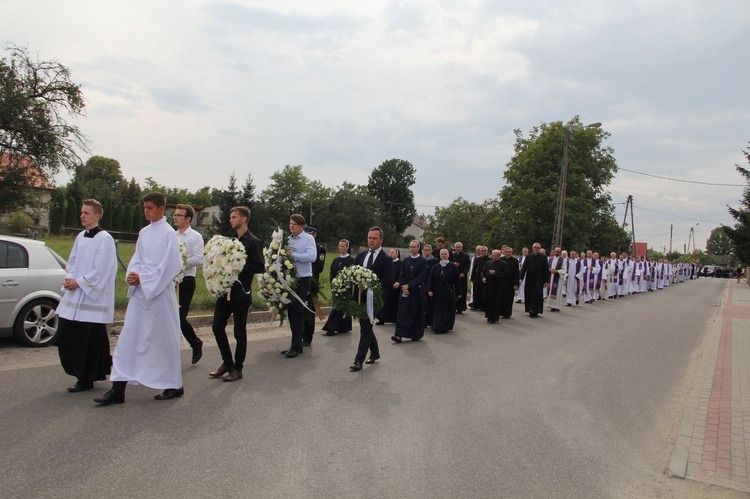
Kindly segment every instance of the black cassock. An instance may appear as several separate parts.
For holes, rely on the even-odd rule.
[[[352,320],[350,316],[345,317],[341,311],[334,309],[332,309],[322,329],[328,333],[332,334],[337,332],[341,333],[352,331]],[[350,254],[345,257],[340,256],[334,259],[330,268],[330,277],[331,283],[335,278],[339,272],[345,268],[354,264],[354,259]]]
[[[380,321],[388,323],[395,323],[396,321],[399,304],[399,298],[400,292],[392,288],[383,289],[384,301],[384,305],[377,317]],[[392,260],[393,269],[392,282],[396,283],[399,279],[402,261],[400,260]]]
[[[482,278],[486,279],[484,290],[485,317],[490,321],[495,321],[499,320],[501,305],[500,301],[502,284],[508,267],[507,262],[501,259],[496,260],[492,259],[486,262],[481,274]],[[489,272],[494,270],[494,273]]]
[[[433,298],[428,296],[425,297],[426,302],[425,327],[429,327],[432,325],[433,313],[434,308],[433,305]],[[439,263],[439,259],[432,257],[434,258],[426,259],[427,265],[427,273],[428,279],[431,274],[431,270]]]
[[[514,257],[511,257],[503,260],[508,264],[506,273],[501,283],[500,296],[500,315],[505,318],[510,318],[512,314],[515,297],[515,291],[514,287],[518,286],[520,269],[518,260]]]
[[[420,255],[416,258],[408,257],[401,262],[401,274],[399,280],[401,285],[407,284],[409,288],[409,295],[405,295],[397,289],[399,303],[396,324],[395,335],[416,340],[423,336],[425,325],[425,308],[424,291],[427,275],[427,263],[425,258]]]
[[[434,296],[430,298],[433,306],[431,328],[437,334],[444,333],[452,330],[455,323],[456,308],[455,307],[455,294],[459,284],[459,276],[458,269],[449,261],[445,268],[439,264],[433,266],[430,271],[427,288],[428,292],[432,292]]]
[[[544,284],[549,281],[549,264],[547,256],[540,253],[536,254],[531,253],[527,256],[521,269],[520,276],[520,280],[526,279],[524,290],[525,296],[525,311],[531,315],[542,314],[544,306]]]
[[[467,310],[467,297],[469,272],[471,263],[471,257],[467,254],[463,252],[459,253],[455,252],[450,255],[450,261],[455,263],[459,272],[459,288],[457,292],[456,308],[459,313]],[[460,274],[464,274],[464,278],[460,278]]]
[[[485,263],[491,259],[485,256],[480,256],[475,259],[473,267],[471,271],[471,280],[473,284],[472,293],[472,303],[471,308],[474,310],[484,310],[484,284],[481,276]]]

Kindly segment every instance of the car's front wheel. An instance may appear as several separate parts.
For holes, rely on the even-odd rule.
[[[56,335],[58,327],[58,318],[55,312],[57,305],[53,300],[47,299],[38,299],[30,302],[23,307],[16,319],[14,326],[14,337],[16,341],[26,346],[33,347],[39,347],[46,346],[52,343]]]

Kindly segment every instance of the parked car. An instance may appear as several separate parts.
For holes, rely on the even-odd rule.
[[[13,336],[16,341],[29,347],[41,347],[53,343],[57,334],[58,320],[55,310],[61,298],[62,283],[66,275],[66,261],[41,241],[8,236],[0,236],[0,337]]]

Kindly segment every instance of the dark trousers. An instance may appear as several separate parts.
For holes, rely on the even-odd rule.
[[[354,361],[364,362],[368,351],[368,349],[373,357],[379,357],[379,348],[377,340],[373,330],[372,323],[367,319],[359,319],[360,329],[360,338],[357,353]]]
[[[305,310],[302,303],[295,299],[293,299],[288,308],[288,318],[292,335],[290,349],[302,351],[302,346],[304,330],[303,321],[303,313]],[[311,277],[298,278],[298,286],[295,292],[303,302],[306,300],[310,290],[311,282]]]
[[[247,350],[247,337],[246,326],[248,314],[251,304],[251,300],[235,299],[227,300],[226,295],[218,298],[215,305],[212,326],[212,330],[216,340],[224,364],[240,371],[242,370]],[[236,343],[234,358],[232,357],[232,353],[226,333],[226,328],[230,315],[233,315],[234,321],[234,336]]]
[[[195,277],[191,276],[185,276],[179,286],[179,309],[180,327],[183,335],[190,345],[194,348],[202,346],[202,342],[197,336],[191,324],[187,321],[187,317],[191,303],[196,287]]]

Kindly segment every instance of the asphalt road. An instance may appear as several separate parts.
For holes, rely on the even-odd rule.
[[[21,350],[10,342],[0,342],[1,427],[0,488],[1,497],[597,497],[638,497],[682,495],[664,474],[692,372],[708,324],[717,310],[726,281],[708,278],[676,285],[664,291],[586,305],[530,319],[517,304],[513,318],[492,326],[476,311],[459,316],[455,332],[396,345],[389,340],[393,327],[376,327],[383,359],[358,373],[349,372],[359,332],[328,337],[316,333],[315,343],[296,359],[284,359],[278,352],[289,344],[285,327],[253,331],[243,380],[233,384],[211,379],[206,374],[221,363],[216,346],[208,346],[199,365],[189,365],[190,350],[183,350],[184,398],[170,401],[153,401],[154,390],[129,386],[125,404],[98,408],[91,400],[108,389],[105,382],[88,392],[69,394],[64,389],[74,381],[57,365],[55,349]]]

